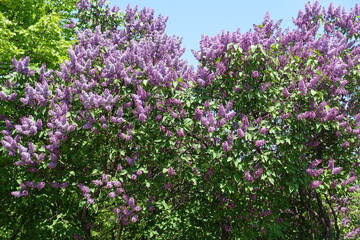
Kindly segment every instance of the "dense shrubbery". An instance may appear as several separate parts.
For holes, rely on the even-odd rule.
[[[1,159],[1,236],[5,238],[75,239],[256,239],[341,239],[359,237],[359,189],[358,185],[360,120],[359,106],[360,52],[359,40],[360,20],[360,6],[355,6],[350,12],[331,6],[325,10],[317,2],[307,5],[294,21],[296,29],[283,30],[267,16],[262,23],[247,33],[222,33],[214,37],[204,37],[200,43],[201,51],[194,53],[200,64],[196,71],[182,59],[181,39],[165,35],[166,18],[153,16],[153,10],[131,8],[121,11],[115,7],[111,9],[104,2],[83,0],[78,3],[78,23],[70,22],[67,27],[77,30],[76,44],[68,50],[69,58],[56,69],[29,67],[29,57],[13,60],[14,70],[1,79],[0,105],[2,138]]]

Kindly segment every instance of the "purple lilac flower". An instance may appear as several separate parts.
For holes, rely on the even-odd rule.
[[[252,74],[253,79],[254,78],[258,78],[260,75],[258,71],[253,71]]]
[[[254,173],[254,178],[257,179],[261,177],[263,173],[263,170],[265,170],[261,167],[259,167]]]
[[[101,178],[103,182],[107,182],[109,180],[109,176],[106,174],[102,174]]]
[[[114,191],[118,194],[122,194],[125,190],[122,188],[118,188]]]
[[[224,151],[229,152],[231,149],[227,141],[225,141],[222,143],[222,147]]]
[[[247,170],[245,170],[244,173],[245,179],[250,182],[253,182],[254,180],[249,171]]]
[[[146,121],[147,117],[145,114],[141,113],[139,116],[139,118],[138,118],[140,122],[144,123]]]
[[[339,126],[339,127],[343,128],[347,126],[348,125],[348,121],[344,121],[340,123]]]
[[[128,199],[127,203],[130,207],[134,207],[135,205],[135,199],[132,197]]]
[[[29,65],[30,57],[26,56],[28,57],[22,58],[20,60],[16,60],[14,57],[12,60],[12,62],[14,69],[15,72],[18,72],[28,76],[35,74],[35,71],[29,69]]]
[[[67,188],[69,186],[69,182],[62,182],[64,183],[59,183],[59,188]]]
[[[333,188],[336,188],[338,184],[338,180],[334,180],[331,184],[332,189]]]
[[[260,216],[266,217],[272,214],[272,210],[263,210],[260,214]]]
[[[40,130],[42,126],[42,122],[40,119],[35,122],[33,117],[31,116],[27,117],[24,117],[20,119],[21,123],[21,125],[15,125],[15,129],[20,133],[25,135],[29,135],[30,136],[35,134]]]
[[[245,134],[244,133],[242,129],[240,128],[238,129],[237,130],[237,135],[239,138],[239,139],[243,138]]]
[[[26,190],[23,190],[21,193],[22,196],[28,196],[29,194],[30,193]]]
[[[15,197],[19,198],[23,196],[21,192],[19,191],[15,191],[11,192],[11,195]]]
[[[251,201],[255,201],[256,200],[256,196],[258,195],[254,194],[250,194],[250,199]]]
[[[138,215],[134,215],[133,217],[132,215],[131,222],[135,222],[134,223],[138,221]]]
[[[125,158],[127,162],[129,165],[133,165],[135,161],[135,160],[127,156]]]
[[[357,176],[353,176],[348,179],[343,181],[342,184],[344,186],[348,184],[350,184],[354,182],[357,178]]]
[[[218,116],[221,117],[225,117],[226,113],[226,111],[225,107],[221,104],[220,106],[219,104],[218,112]]]
[[[202,110],[198,108],[196,108],[195,111],[194,115],[194,119],[199,120],[203,115],[203,110]]]
[[[328,167],[329,169],[333,169],[334,168],[335,160],[331,159],[330,161],[329,159]]]
[[[341,172],[343,168],[344,167],[337,167],[332,169],[332,174],[335,175]]]
[[[255,146],[259,148],[260,147],[261,147],[266,144],[266,140],[259,140],[255,141]]]
[[[118,215],[118,217],[121,213],[121,210],[118,208],[114,208],[113,210],[114,214]]]
[[[115,198],[116,197],[116,193],[115,192],[111,192],[107,195],[111,198]]]
[[[120,172],[124,169],[123,168],[121,164],[120,163],[117,167],[117,171]]]
[[[301,95],[306,95],[308,90],[304,80],[302,80],[299,82],[298,89],[301,93]]]
[[[309,188],[312,189],[316,188],[322,184],[322,181],[316,180],[311,182],[310,181]]]
[[[229,111],[225,116],[225,117],[227,120],[231,120],[236,114],[236,112],[234,111]]]
[[[358,188],[358,186],[353,186],[349,188],[348,189],[349,192],[353,192],[357,190]]]
[[[281,119],[288,119],[291,115],[291,113],[288,113],[281,115]]]
[[[244,131],[246,131],[250,125],[249,121],[247,116],[243,116],[242,119],[242,125],[241,129]]]
[[[44,188],[46,184],[44,183],[46,182],[39,182],[36,186],[36,188],[40,190]]]
[[[31,181],[25,181],[24,184],[28,187],[32,188],[36,188],[36,184],[37,185],[35,182]]]
[[[345,239],[354,239],[360,235],[360,228],[357,228],[350,231],[350,232],[346,234]]]
[[[176,174],[175,170],[171,167],[169,169],[168,167],[168,172],[169,176],[175,175]]]
[[[70,23],[69,24],[65,24],[64,26],[71,29],[75,27],[76,25],[76,23],[72,20],[74,19],[70,19]]]
[[[210,133],[215,132],[216,128],[211,126],[211,127],[208,128],[208,132]]]
[[[350,143],[347,141],[342,144],[342,148],[346,149],[347,148],[350,146]]]
[[[134,211],[138,212],[141,211],[142,208],[139,206],[135,206],[134,209]]]
[[[317,159],[313,161],[309,164],[309,168],[316,168],[322,161],[322,159]]]
[[[262,128],[258,131],[262,134],[266,134],[267,133],[269,129],[265,127]]]
[[[180,129],[177,130],[177,135],[180,137],[184,137],[184,132]]]
[[[298,115],[297,116],[298,121],[299,120],[306,119],[308,116],[307,112],[303,112],[305,113],[302,113]]]
[[[264,84],[259,87],[259,88],[262,93],[266,91],[271,85],[273,83],[270,82],[268,82]]]
[[[77,186],[78,186],[80,190],[84,193],[89,193],[90,191],[90,189],[86,186],[82,184],[78,184]]]
[[[317,177],[321,175],[324,171],[324,169],[308,169],[310,168],[306,169],[307,174],[313,177]]]
[[[104,183],[100,180],[92,180],[92,183],[98,186],[102,186],[103,184]]]

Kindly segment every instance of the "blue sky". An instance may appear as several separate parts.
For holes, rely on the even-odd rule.
[[[197,65],[196,59],[192,56],[191,49],[199,50],[199,43],[202,34],[211,36],[215,35],[223,30],[234,32],[237,28],[241,28],[241,32],[245,32],[252,28],[253,24],[259,24],[263,19],[267,11],[273,20],[282,20],[282,28],[290,28],[293,26],[292,17],[296,17],[299,9],[303,9],[308,0],[221,0],[217,1],[207,0],[183,0],[179,1],[161,0],[108,0],[112,5],[116,5],[122,9],[125,9],[127,5],[134,6],[138,4],[139,8],[147,7],[154,8],[156,16],[160,14],[169,17],[166,32],[170,35],[175,35],[183,37],[183,47],[187,48],[183,57],[193,65]],[[360,0],[319,0],[320,4],[327,8],[332,1],[335,6],[342,5],[348,10],[353,7]]]

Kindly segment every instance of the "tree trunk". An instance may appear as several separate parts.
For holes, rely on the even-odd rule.
[[[120,220],[119,223],[119,224],[117,236],[116,240],[120,240],[121,238],[123,227],[122,223],[121,222]]]
[[[85,238],[87,240],[91,238],[91,231],[90,233],[91,229],[88,226],[86,219],[88,214],[88,210],[87,207],[84,206],[82,210],[81,219],[81,224],[83,232],[84,232]]]
[[[325,238],[327,240],[332,240],[333,238],[331,223],[330,219],[328,214],[324,208],[322,201],[318,193],[316,191],[315,194],[317,201],[319,207],[320,213],[323,219],[324,232]]]

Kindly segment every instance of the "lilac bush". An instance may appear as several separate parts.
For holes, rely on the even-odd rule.
[[[224,230],[223,235],[229,237],[250,238],[293,238],[317,236],[322,239],[338,239],[350,232],[355,232],[358,227],[358,210],[352,211],[353,217],[346,225],[341,226],[342,215],[335,210],[338,203],[333,198],[343,199],[352,196],[349,206],[356,206],[359,200],[357,186],[359,143],[359,67],[359,6],[357,5],[348,12],[344,9],[330,5],[328,9],[321,7],[318,2],[306,4],[305,11],[300,11],[294,21],[296,28],[292,30],[282,30],[279,26],[281,22],[273,22],[268,14],[260,25],[254,25],[253,30],[242,34],[239,30],[233,33],[223,32],[213,37],[203,37],[200,43],[200,51],[194,53],[200,64],[195,77],[194,96],[199,96],[198,107],[194,106],[195,121],[206,126],[205,118],[211,123],[209,117],[225,104],[231,102],[234,116],[228,121],[211,131],[201,131],[195,135],[204,139],[204,147],[213,157],[203,165],[200,160],[196,163],[198,170],[210,163],[213,170],[212,178],[206,178],[213,195],[219,193],[234,203],[236,207],[230,209],[218,210],[217,220],[233,230],[231,234]],[[271,209],[271,214],[265,216],[260,213]],[[220,118],[224,115],[219,111],[213,118]],[[261,168],[260,178],[256,179],[255,174]],[[236,133],[231,141],[227,140],[231,133]]]
[[[77,43],[68,50],[69,60],[62,63],[58,70],[47,69],[45,65],[36,70],[28,68],[30,58],[14,59],[14,72],[5,78],[1,86],[0,99],[3,166],[10,178],[2,193],[13,205],[14,227],[7,227],[12,236],[30,236],[46,238],[62,237],[79,239],[128,238],[190,239],[248,239],[253,238],[276,239],[316,238],[325,239],[356,238],[359,233],[358,215],[359,191],[358,182],[360,123],[359,105],[360,53],[359,37],[360,9],[358,5],[349,11],[332,5],[327,10],[317,3],[307,4],[294,20],[296,29],[284,30],[266,14],[263,22],[248,32],[225,32],[213,37],[203,37],[200,43],[200,51],[194,53],[199,62],[196,72],[182,57],[181,38],[165,35],[166,17],[155,17],[152,9],[127,8],[124,12],[115,7],[111,9],[104,1],[80,0],[78,4],[79,21],[68,26],[77,30]],[[28,212],[21,213],[29,205],[35,210],[30,222]]]

